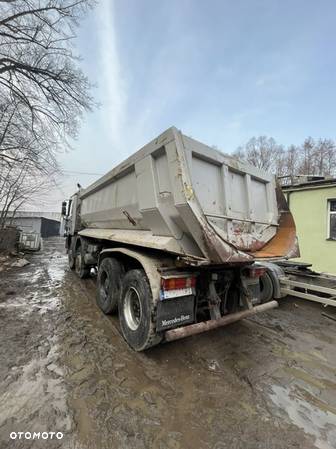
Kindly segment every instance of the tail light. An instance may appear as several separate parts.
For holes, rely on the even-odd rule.
[[[195,276],[177,276],[173,277],[161,277],[161,284],[160,299],[162,300],[172,298],[176,298],[184,296],[187,296],[195,294],[196,278]]]
[[[193,277],[180,277],[162,278],[161,281],[161,286],[163,290],[175,290],[187,288],[194,288],[196,284],[196,277],[192,276]]]

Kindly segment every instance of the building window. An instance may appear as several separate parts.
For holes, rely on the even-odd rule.
[[[336,199],[334,199],[328,201],[328,238],[332,240],[336,240]]]

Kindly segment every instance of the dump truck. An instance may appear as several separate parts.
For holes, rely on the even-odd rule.
[[[277,306],[281,292],[276,281],[278,267],[272,262],[298,256],[298,248],[293,218],[274,176],[255,167],[241,162],[181,133],[176,127],[171,127],[87,188],[81,188],[68,201],[63,202],[62,209],[66,224],[65,236],[69,265],[82,278],[90,276],[95,269],[97,277],[97,304],[104,314],[118,313],[121,332],[127,343],[136,351],[142,351],[161,342],[174,340],[218,327]]]

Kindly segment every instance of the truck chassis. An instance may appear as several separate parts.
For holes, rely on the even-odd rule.
[[[70,268],[74,270],[80,278],[89,278],[92,267],[97,270],[97,304],[105,314],[113,314],[118,312],[121,332],[128,344],[136,351],[142,351],[160,343],[175,340],[217,328],[278,306],[277,300],[271,300],[274,296],[281,297],[280,289],[274,289],[272,280],[272,289],[266,289],[267,297],[261,294],[261,287],[270,275],[266,273],[266,268],[261,263],[205,266],[188,265],[174,256],[158,251],[149,251],[142,248],[113,246],[110,242],[75,235],[66,237],[66,245]],[[268,270],[275,279],[274,273]]]

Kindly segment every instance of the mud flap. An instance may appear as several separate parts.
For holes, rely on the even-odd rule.
[[[194,322],[195,308],[194,306],[195,302],[195,297],[192,295],[187,296],[163,300],[158,302],[157,311],[157,318],[156,329],[158,332],[169,329],[175,328],[182,325],[189,324]]]

